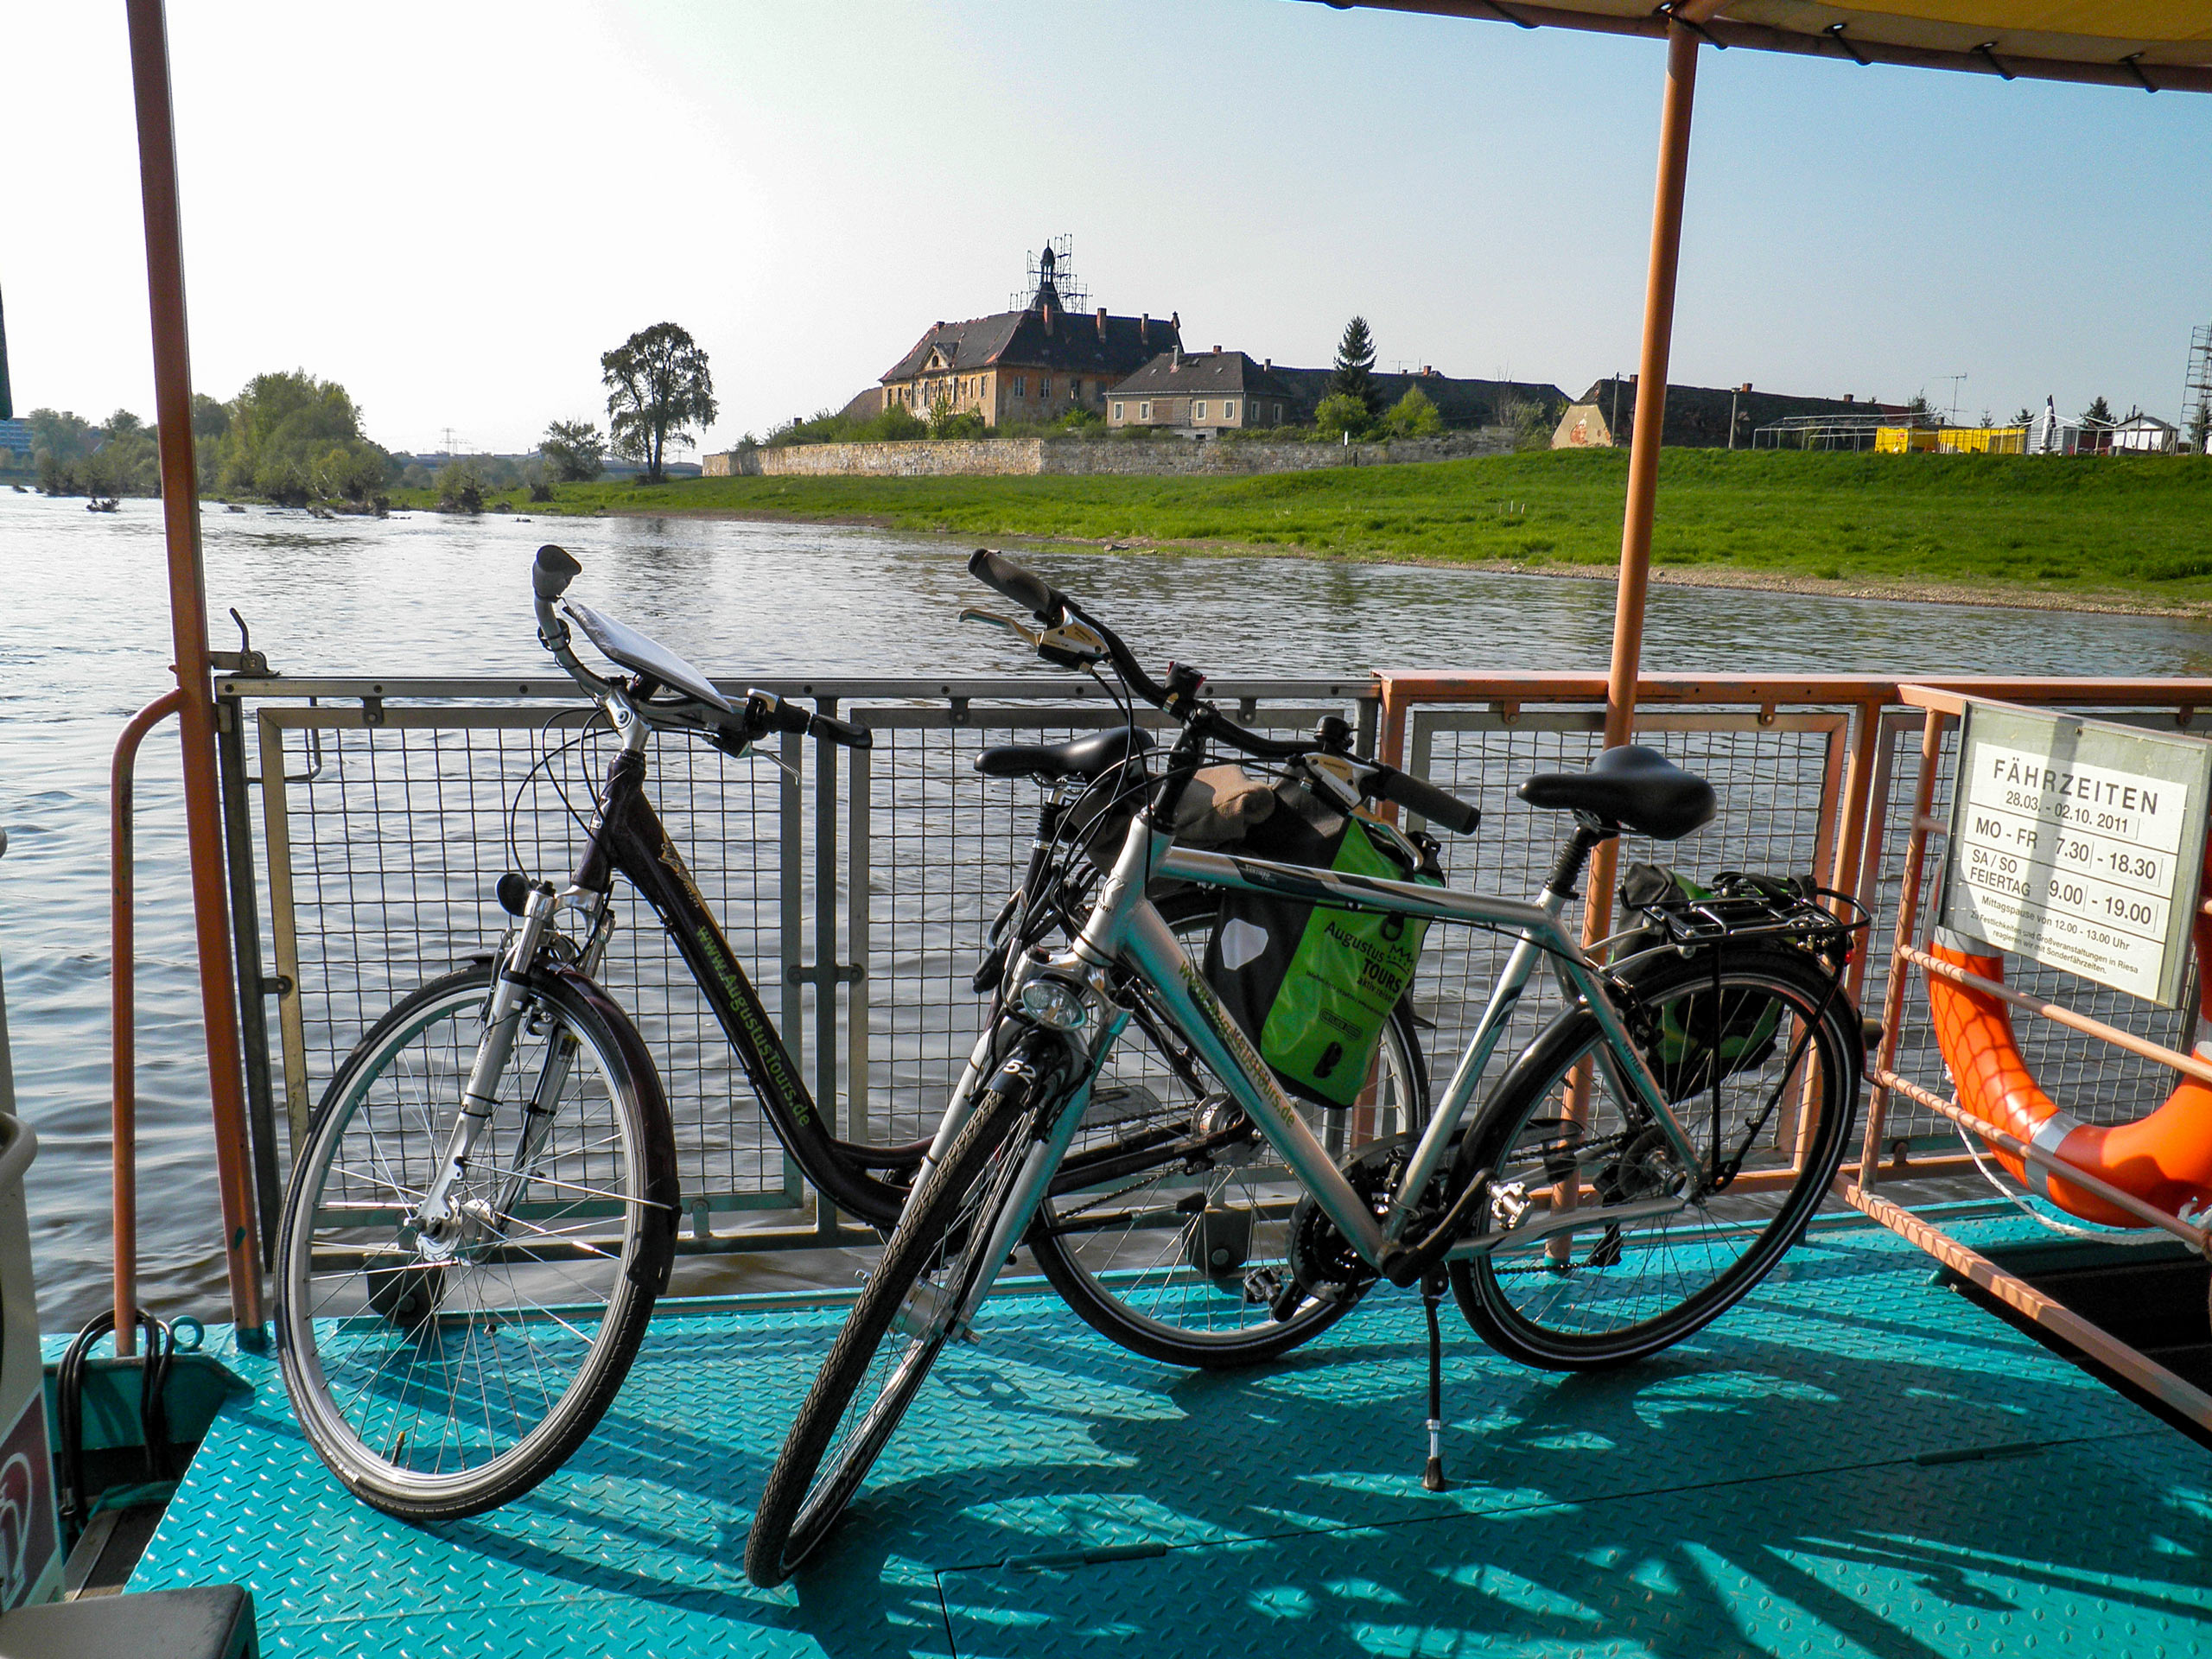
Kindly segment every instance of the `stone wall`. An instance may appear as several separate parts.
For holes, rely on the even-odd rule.
[[[836,443],[737,451],[703,457],[707,476],[1237,475],[1454,459],[1507,453],[1514,447],[1510,429],[1491,428],[1431,438],[1382,444],[1192,441],[1175,438],[1130,441],[1032,438]]]

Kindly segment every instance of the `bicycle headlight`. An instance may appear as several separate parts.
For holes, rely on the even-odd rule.
[[[1090,1015],[1088,1000],[1079,987],[1056,977],[1040,976],[1029,979],[1019,990],[1017,1001],[1024,1014],[1040,1025],[1055,1030],[1073,1031],[1087,1025]]]

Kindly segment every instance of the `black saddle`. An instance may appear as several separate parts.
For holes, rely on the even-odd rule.
[[[1605,750],[1587,772],[1540,773],[1527,779],[1518,789],[1520,798],[1538,808],[1585,811],[1605,822],[1658,840],[1676,840],[1709,822],[1715,810],[1715,792],[1706,780],[1677,767],[1655,751],[1630,744]]]
[[[1094,779],[1153,747],[1151,734],[1141,728],[1112,728],[1059,744],[1031,746],[1018,745],[988,747],[975,757],[974,770],[987,777],[1058,781],[1071,778]]]

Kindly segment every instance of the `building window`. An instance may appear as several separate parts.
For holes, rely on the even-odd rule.
[[[1198,400],[1193,403],[1192,412],[1192,422],[1202,422],[1207,418],[1207,405],[1205,400]]]
[[[1281,422],[1282,418],[1282,406],[1279,402],[1272,405],[1272,420],[1277,423]]]
[[[1151,419],[1152,412],[1152,407],[1149,402],[1140,403],[1139,416],[1140,420],[1147,422]]]
[[[1012,395],[1016,397],[1026,397],[1026,376],[1017,375],[1013,377]]]
[[[1236,400],[1225,400],[1224,406],[1224,420],[1235,421],[1236,417],[1237,407]]]
[[[1113,405],[1113,419],[1117,422],[1124,420],[1124,404],[1117,401]]]
[[[1068,396],[1071,400],[1080,400],[1082,394],[1082,381],[1078,378],[1071,378],[1069,383]]]
[[[1050,375],[1040,377],[1039,396],[1040,399],[1049,399],[1052,395],[1052,382]]]

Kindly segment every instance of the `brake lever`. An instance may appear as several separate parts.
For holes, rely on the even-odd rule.
[[[1044,636],[1040,632],[1009,617],[976,607],[963,608],[958,618],[959,621],[977,621],[1001,628],[1019,637],[1033,650],[1037,648]]]

